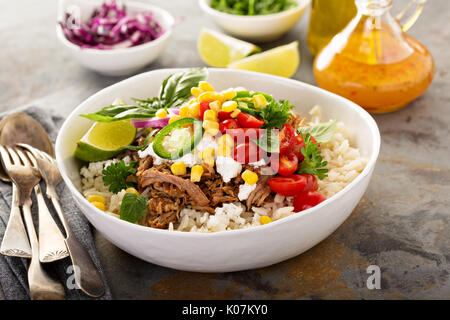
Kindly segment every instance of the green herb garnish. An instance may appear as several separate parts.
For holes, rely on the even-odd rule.
[[[128,184],[126,180],[128,176],[134,174],[137,170],[135,167],[138,162],[130,162],[127,166],[123,160],[119,161],[121,162],[114,163],[105,168],[102,172],[103,176],[103,181],[105,186],[109,186],[109,191],[115,194],[128,187]]]
[[[151,118],[155,116],[156,112],[160,109],[180,106],[183,103],[191,96],[190,89],[199,85],[200,81],[206,80],[208,73],[207,68],[194,68],[186,71],[182,71],[171,75],[164,80],[160,88],[159,96],[147,99],[133,99],[136,105],[112,105],[105,107],[96,113],[80,115],[93,121],[102,122],[109,122],[127,119],[136,119]]]
[[[133,223],[135,223],[145,214],[147,207],[148,202],[147,198],[142,196],[138,196],[133,193],[126,193],[122,200],[120,208],[120,219]]]
[[[315,125],[298,127],[297,130],[298,133],[302,133],[304,134],[309,133],[318,143],[322,143],[330,141],[334,134],[336,129],[337,124],[337,120],[331,120],[325,123],[320,123]]]
[[[281,130],[283,128],[283,124],[287,123],[288,120],[291,115],[290,110],[295,107],[290,104],[288,100],[282,100],[278,102],[272,99],[261,111],[261,116],[265,123],[263,127],[267,129],[277,128]]]
[[[327,177],[327,173],[329,170],[325,168],[328,163],[327,161],[323,161],[319,147],[319,144],[313,142],[309,133],[304,134],[300,133],[304,142],[305,146],[301,151],[304,157],[300,167],[297,171],[297,173],[308,173],[317,176],[321,180]]]
[[[269,14],[276,13],[287,10],[296,6],[298,4],[292,0],[211,0],[211,7],[217,10],[231,14],[240,15],[264,15]]]

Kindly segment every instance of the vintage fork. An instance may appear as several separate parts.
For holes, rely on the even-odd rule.
[[[75,281],[79,288],[88,295],[95,297],[103,296],[104,290],[104,286],[103,281],[88,252],[77,239],[70,227],[60,205],[58,196],[55,188],[62,180],[60,173],[55,160],[46,153],[31,146],[26,144],[19,144],[17,145],[31,152],[36,160],[38,168],[46,184],[46,192],[47,196],[52,202],[65,230],[67,238],[65,240],[71,258],[72,264],[77,267],[74,269]]]
[[[13,182],[17,187],[19,195],[19,204],[22,208],[25,222],[32,251],[31,261],[28,270],[28,280],[31,299],[35,300],[42,299],[65,299],[65,292],[63,286],[58,282],[49,277],[42,268],[39,259],[39,245],[31,213],[31,193],[34,187],[41,179],[39,172],[30,166],[29,158],[18,148],[6,147],[0,146],[0,151],[5,169]]]
[[[64,237],[52,216],[45,202],[41,187],[38,183],[34,188],[35,193],[38,204],[38,214],[39,228],[38,232],[39,244],[39,255],[41,263],[48,263],[63,259],[69,255],[64,239]],[[29,160],[31,161],[31,166],[38,171],[37,163],[35,159],[32,155],[28,155]]]

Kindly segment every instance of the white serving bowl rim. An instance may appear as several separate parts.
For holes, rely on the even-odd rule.
[[[345,194],[349,192],[365,178],[369,174],[374,167],[377,160],[380,148],[381,139],[378,127],[375,121],[369,113],[356,104],[342,97],[330,92],[323,90],[323,94],[331,95],[338,100],[344,100],[348,106],[361,115],[368,125],[372,134],[373,144],[372,151],[364,169],[356,178],[335,195],[312,208],[302,211],[261,226],[255,226],[247,228],[207,233],[192,232],[172,231],[148,227],[130,223],[108,214],[91,205],[75,186],[65,171],[61,169],[61,175],[68,186],[72,194],[76,196],[98,214],[102,215],[107,219],[114,223],[124,224],[123,226],[151,233],[161,233],[173,235],[174,237],[191,238],[203,237],[207,238],[216,237],[231,237],[235,234],[239,233],[260,232],[277,226],[281,224],[287,224],[294,219],[299,219],[304,216],[308,216],[313,214],[321,208],[335,201],[339,201]],[[89,97],[74,109],[63,124],[58,135],[56,142],[56,159],[59,167],[61,168],[64,160],[59,156],[58,147],[60,143],[61,135],[69,124],[67,119],[78,113],[83,107],[107,90],[111,90],[119,86],[124,82],[132,78],[147,77],[152,72],[164,70],[173,73],[183,70],[185,68],[167,68],[147,72],[128,78],[101,90]],[[275,81],[291,83],[295,84],[299,82],[304,86],[318,90],[322,90],[312,85],[295,80],[271,75],[241,70],[232,70],[217,68],[207,68],[214,72],[234,72],[253,75],[257,75],[261,78],[266,78]]]
[[[158,6],[147,3],[135,1],[127,1],[126,4],[127,7],[137,8],[141,8],[151,12],[156,12],[160,13],[163,17],[168,26],[164,31],[164,33],[156,39],[145,43],[130,47],[125,48],[109,49],[83,48],[75,44],[68,40],[63,31],[59,23],[57,23],[56,29],[58,38],[63,42],[63,44],[71,48],[72,49],[91,54],[104,55],[113,55],[127,53],[131,53],[157,46],[163,42],[167,38],[171,35],[175,21],[174,17],[166,10]],[[61,11],[58,14],[58,22],[59,22]],[[157,20],[160,25],[162,20]]]
[[[255,15],[251,16],[247,15],[237,15],[224,12],[215,9],[210,6],[210,0],[198,0],[201,8],[206,12],[212,15],[215,15],[219,17],[226,18],[232,18],[238,20],[244,20],[249,21],[260,22],[264,20],[278,19],[292,14],[295,12],[303,10],[307,6],[308,6],[311,0],[295,0],[298,5],[294,7],[287,10],[276,13],[261,15]]]

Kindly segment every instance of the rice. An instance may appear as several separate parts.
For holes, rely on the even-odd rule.
[[[198,232],[207,233],[248,228],[261,225],[260,220],[261,216],[268,216],[275,221],[294,214],[293,198],[276,195],[273,203],[267,204],[263,207],[253,207],[250,212],[246,212],[245,206],[241,202],[223,204],[222,208],[217,206],[213,215],[206,212],[197,211],[187,207],[182,209],[180,213],[180,222],[174,225],[170,223],[168,231]],[[361,173],[365,167],[367,160],[361,156],[358,149],[351,146],[351,136],[343,122],[338,122],[334,136],[329,142],[321,143],[321,153],[324,160],[328,162],[327,168],[329,169],[328,176],[322,180],[318,180],[319,191],[328,199],[343,189]],[[80,169],[83,196],[87,197],[93,194],[98,194],[104,196],[106,200],[106,213],[118,217],[120,209],[120,204],[125,193],[124,189],[117,194],[111,193],[104,185],[102,179],[102,170],[110,164],[119,161],[116,159],[92,163]],[[312,124],[319,123],[322,117],[321,107],[316,106],[310,112]],[[131,160],[124,157],[126,163]]]

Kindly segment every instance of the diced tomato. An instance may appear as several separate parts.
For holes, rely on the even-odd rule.
[[[204,112],[209,109],[210,109],[209,104],[209,103],[205,101],[201,101],[203,102],[200,102],[199,116],[201,120],[203,120]]]
[[[288,124],[283,124],[283,128],[280,132],[279,134],[280,150],[280,154],[282,154],[288,152],[291,148],[294,143],[295,137],[295,129],[291,126]]]
[[[316,176],[315,176],[311,174],[305,173],[300,174],[306,177],[308,182],[306,186],[304,191],[317,191],[318,189],[318,184]]]
[[[261,119],[249,114],[242,112],[241,112],[237,115],[237,119],[241,127],[246,128],[259,128],[264,124],[264,120]]]
[[[231,119],[231,114],[232,112],[219,111],[218,113],[218,117],[219,121],[223,121],[227,119]]]
[[[225,133],[227,129],[228,130],[231,129],[235,129],[239,128],[239,125],[237,121],[233,119],[227,119],[219,123],[219,128],[220,132]]]
[[[296,135],[298,136],[295,136],[293,144],[291,147],[291,148],[290,152],[296,155],[299,161],[302,161],[304,158],[303,154],[301,153],[301,149],[305,147],[305,145],[301,135]]]
[[[288,177],[279,177],[279,176],[271,178],[267,181],[271,190],[278,194],[285,196],[294,196],[303,192],[308,182],[307,177],[300,175],[292,175]]]
[[[293,203],[295,212],[299,212],[313,207],[322,202],[327,198],[319,192],[317,191],[305,191],[295,196]]]
[[[279,159],[279,163],[278,174],[284,176],[290,176],[297,170],[298,164],[298,159],[296,155],[291,153],[287,154],[282,154]]]
[[[256,145],[257,144],[252,141],[250,141],[245,143],[237,145],[237,146],[234,151],[234,160],[242,164],[248,163],[255,162],[259,161],[264,155],[263,150]]]
[[[233,136],[236,145],[245,143],[250,141],[251,140],[258,139],[265,131],[265,129],[251,128],[239,128],[235,129],[228,129],[223,133],[229,134],[232,138]]]

